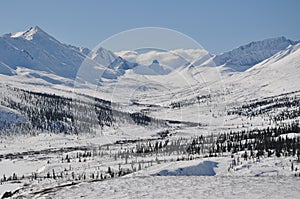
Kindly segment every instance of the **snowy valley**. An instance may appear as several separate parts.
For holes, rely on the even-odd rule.
[[[193,197],[225,198],[232,189],[239,193],[231,198],[239,198],[240,190],[248,185],[252,187],[257,197],[268,197],[269,193],[278,192],[278,198],[286,197],[293,198],[299,196],[300,161],[300,42],[281,37],[252,42],[216,56],[203,49],[177,49],[166,51],[152,49],[143,51],[128,50],[115,53],[101,47],[94,50],[63,44],[37,26],[26,31],[6,34],[0,37],[0,197],[5,198],[103,198],[132,197],[142,198],[146,192],[148,198],[165,197],[174,198]],[[280,191],[273,187],[265,191],[257,185],[267,186],[275,182]],[[206,187],[207,183],[219,190],[214,193]],[[194,186],[200,187],[196,192],[189,190]],[[166,189],[171,189],[171,195],[166,194]]]

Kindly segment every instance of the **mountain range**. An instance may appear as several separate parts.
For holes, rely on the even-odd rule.
[[[226,100],[231,102],[249,100],[256,98],[265,97],[298,90],[300,57],[299,42],[290,40],[284,37],[275,38],[252,42],[227,52],[217,55],[212,54],[204,49],[175,49],[170,51],[154,50],[136,51],[130,50],[118,52],[113,52],[102,47],[91,50],[87,48],[68,45],[60,42],[37,26],[26,31],[6,34],[0,37],[0,83],[38,92],[45,92],[54,93],[66,96],[70,96],[69,92],[76,88],[78,92],[117,102],[128,103],[132,101],[147,104],[160,104],[164,106],[173,101],[181,101],[192,100],[197,94],[222,93],[232,93]]]
[[[45,32],[37,26],[26,31],[6,34],[0,37],[0,74],[7,75],[18,75],[18,67],[25,68],[35,71],[42,71],[62,77],[71,79],[75,79],[78,74],[78,70],[83,63],[89,66],[88,72],[91,74],[97,73],[99,75],[87,78],[92,82],[96,83],[99,77],[110,79],[116,79],[120,76],[124,75],[127,70],[134,69],[137,74],[146,75],[166,75],[175,69],[180,67],[189,65],[191,62],[195,63],[206,55],[210,61],[210,65],[217,66],[221,66],[228,71],[242,72],[267,59],[279,52],[286,49],[290,46],[296,45],[298,42],[290,40],[284,37],[281,37],[252,42],[227,52],[217,55],[213,55],[202,49],[180,49],[168,52],[150,51],[141,54],[133,51],[118,52],[114,53],[101,47],[94,51],[86,48],[63,44]],[[205,60],[207,65],[207,58]],[[204,61],[202,59],[201,65]]]

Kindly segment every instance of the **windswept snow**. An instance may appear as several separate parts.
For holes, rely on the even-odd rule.
[[[159,177],[155,177],[124,178],[109,180],[104,182],[86,183],[67,188],[61,189],[54,193],[45,194],[45,197],[62,198],[70,197],[71,198],[217,198],[250,198],[289,198],[293,199],[298,197],[300,182],[297,178],[280,178],[266,177],[262,178],[252,177],[248,177],[244,178],[240,177],[219,177],[177,176]]]

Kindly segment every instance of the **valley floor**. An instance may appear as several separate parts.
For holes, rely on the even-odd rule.
[[[35,155],[21,154],[16,151],[25,149],[12,144],[5,145],[8,141],[0,143],[1,145],[16,150],[10,159],[3,158],[0,164],[5,170],[0,171],[7,176],[14,171],[19,176],[24,174],[25,178],[18,180],[2,181],[0,187],[0,195],[4,196],[4,192],[13,193],[11,198],[271,198],[296,198],[299,194],[300,179],[298,170],[300,166],[295,157],[288,156],[284,157],[272,157],[241,159],[235,167],[230,166],[234,158],[229,154],[225,153],[218,157],[205,157],[197,156],[192,160],[181,160],[173,161],[169,159],[173,155],[155,155],[162,161],[153,161],[151,156],[146,157],[142,155],[129,158],[127,166],[124,160],[112,156],[121,149],[119,144],[110,144],[109,149],[103,146],[101,158],[96,155],[81,162],[71,155],[83,150],[79,148],[61,148],[57,139],[52,139],[50,135],[40,135],[34,138],[48,140],[40,144],[48,144],[51,138],[53,149],[43,154],[43,149],[38,147]],[[121,176],[103,178],[93,177],[89,175],[99,171],[107,176],[106,168],[109,166],[116,171],[118,167],[135,169],[128,174]],[[60,159],[67,153],[71,159],[69,163]],[[85,174],[81,179],[71,179],[71,172],[78,176]],[[131,143],[120,146],[122,148],[129,148],[136,145]],[[58,179],[52,179],[52,172],[54,168]],[[33,138],[23,137],[26,144]],[[94,150],[95,146],[90,145],[88,150]],[[51,172],[51,177],[45,177],[47,172]],[[36,180],[32,172],[36,172],[38,176]],[[142,167],[138,166],[138,160],[142,163]],[[63,170],[63,177],[58,177]],[[294,171],[290,169],[293,163]],[[136,160],[135,164],[129,160]],[[86,137],[86,141],[90,140]]]

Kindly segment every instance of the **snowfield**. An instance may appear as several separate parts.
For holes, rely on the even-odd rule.
[[[103,182],[84,183],[74,186],[62,189],[54,193],[46,194],[42,196],[38,196],[38,198],[121,198],[217,198],[274,198],[278,199],[285,198],[298,198],[299,192],[300,181],[294,178],[274,177],[228,177],[196,176],[169,176],[165,177],[157,176],[143,176],[139,177],[114,179]]]

